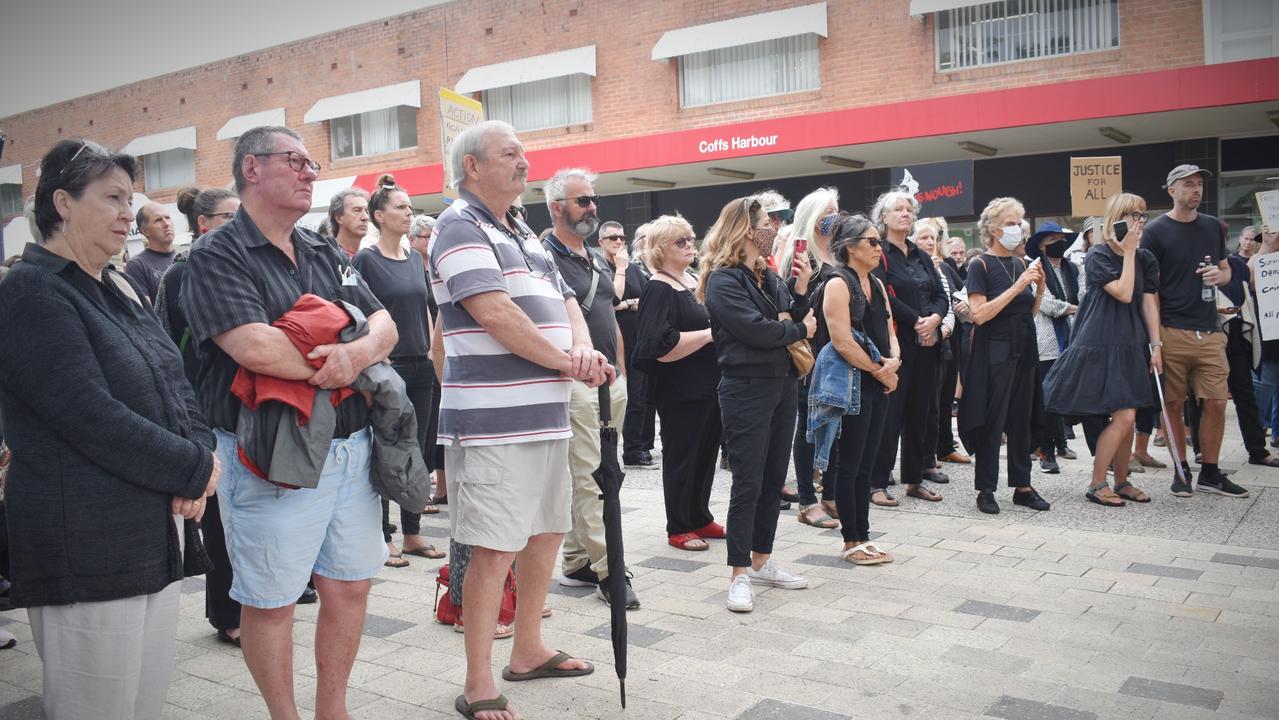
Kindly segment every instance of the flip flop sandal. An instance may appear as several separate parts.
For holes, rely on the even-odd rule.
[[[819,507],[815,504],[800,507],[797,514],[797,519],[800,523],[823,529],[832,529],[839,526],[838,522],[827,514],[823,513],[814,518],[808,517],[808,512],[810,508]]]
[[[438,514],[440,511],[440,509],[436,503],[431,500],[428,500],[427,504],[421,514]]]
[[[587,661],[585,668],[562,669],[557,666],[573,658],[570,654],[558,650],[554,655],[537,668],[524,673],[517,673],[511,670],[509,665],[502,670],[502,677],[506,680],[512,682],[525,681],[546,678],[563,678],[584,676],[593,673],[595,667]]]
[[[1163,469],[1167,468],[1167,464],[1160,461],[1152,456],[1142,457],[1134,454],[1133,456],[1139,464],[1147,468],[1158,469]]]
[[[1096,488],[1092,488],[1085,492],[1085,497],[1091,502],[1106,507],[1121,507],[1126,505],[1124,498],[1113,492],[1109,495],[1101,495],[1099,491],[1109,487],[1107,486]]]
[[[498,712],[505,711],[508,706],[508,700],[502,695],[498,695],[495,699],[479,700],[468,704],[464,695],[459,695],[455,700],[455,710],[470,720],[475,720],[476,714],[480,712]]]
[[[892,557],[878,548],[874,543],[866,542],[844,551],[841,554],[841,558],[846,561],[856,565],[870,565],[883,564],[892,562]],[[859,560],[853,557],[859,552],[867,556],[867,559]]]
[[[1115,485],[1113,489],[1115,494],[1125,500],[1140,503],[1148,503],[1152,500],[1148,495],[1128,482]],[[1125,493],[1124,490],[1130,490],[1132,493]]]
[[[870,501],[877,506],[886,507],[897,507],[900,503],[885,490],[877,490],[872,493]],[[876,496],[882,496],[885,500],[877,500]]]
[[[925,500],[931,502],[938,502],[944,499],[940,495],[932,491],[921,484],[907,490],[906,495],[909,497]]]
[[[668,536],[668,544],[679,549],[690,551],[704,551],[709,549],[709,544],[695,533],[691,532]],[[702,546],[689,546],[695,542],[699,542]]]
[[[410,562],[403,557],[403,553],[391,554],[384,563],[385,567],[398,568],[410,567]]]
[[[441,559],[446,557],[446,553],[437,549],[431,544],[421,548],[415,548],[411,550],[404,550],[403,554],[415,556],[430,559]]]

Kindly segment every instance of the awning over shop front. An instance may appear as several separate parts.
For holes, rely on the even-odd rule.
[[[180,148],[193,150],[197,149],[196,138],[196,126],[191,126],[173,130],[135,138],[121,149],[122,153],[138,156],[143,156]]]
[[[0,184],[13,184],[22,185],[22,164],[15,164],[10,166],[0,167]]]
[[[682,28],[664,33],[652,50],[652,60],[662,60],[707,51],[812,33],[827,38],[827,3],[823,2],[788,9],[745,16],[723,21]]]
[[[460,93],[469,93],[577,74],[596,75],[596,45],[588,46],[473,68],[467,71],[457,83],[455,90]]]
[[[216,140],[227,140],[237,138],[245,132],[253,128],[263,126],[285,126],[285,108],[275,108],[268,110],[232,117],[216,132]]]
[[[910,0],[909,13],[913,15],[921,15],[983,4],[990,0]]]
[[[304,123],[311,123],[400,106],[421,107],[420,80],[411,80],[406,82],[319,99],[304,115]]]

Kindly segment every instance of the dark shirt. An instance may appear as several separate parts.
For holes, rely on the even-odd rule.
[[[615,299],[615,302],[640,298],[643,289],[648,281],[648,276],[643,268],[637,263],[632,261],[625,272],[625,283],[623,297]],[[631,353],[637,339],[638,317],[638,311],[618,308],[616,314],[616,321],[624,342],[627,354]],[[616,272],[615,266],[609,263],[609,267],[612,274]]]
[[[714,269],[706,279],[706,307],[710,316],[714,347],[722,374],[727,377],[785,377],[797,374],[786,346],[807,336],[807,329],[800,320],[808,313],[808,298],[804,296],[793,297],[783,281],[771,270],[764,270],[762,287],[757,282],[754,272],[741,264]],[[778,314],[786,311],[792,319],[778,320]]]
[[[390,356],[394,358],[421,358],[426,356],[429,348],[428,325],[428,302],[430,295],[423,258],[417,251],[410,249],[407,258],[398,260],[385,257],[377,247],[369,247],[359,251],[352,262],[372,292],[387,310],[397,326],[399,339]]]
[[[966,278],[966,287],[970,295],[984,295],[988,302],[999,296],[1014,284],[1015,280],[1025,271],[1027,264],[1023,258],[997,256],[984,252],[970,263]],[[1010,317],[1016,315],[1032,315],[1034,303],[1034,292],[1028,285],[1007,305],[998,313],[997,317]]]
[[[662,362],[657,359],[673,351],[682,333],[704,330],[710,327],[710,318],[705,306],[698,303],[691,290],[679,291],[662,280],[654,280],[645,285],[640,301],[638,317],[638,339],[632,351],[641,370],[650,373],[656,380],[655,398],[662,403],[708,401],[716,398],[720,374],[715,348],[709,343],[682,359],[671,362]]]
[[[0,288],[0,396],[0,407],[6,420],[5,439],[14,452],[5,495],[9,528],[11,597],[17,606],[38,606],[112,600],[157,592],[183,576],[179,539],[170,506],[172,497],[200,498],[212,471],[214,439],[196,406],[195,397],[181,370],[181,360],[150,308],[143,308],[104,274],[102,281],[42,247],[30,244]]]
[[[891,291],[890,300],[899,338],[903,345],[903,351],[916,345],[914,326],[919,319],[935,314],[944,319],[951,306],[937,269],[930,257],[911,242],[907,240],[907,253],[903,252],[890,242],[885,241],[881,244],[884,259],[874,273]]]
[[[176,252],[161,253],[145,249],[130,259],[126,265],[125,274],[142,286],[148,299],[154,304],[162,277],[174,260]]]
[[[1215,302],[1205,302],[1201,297],[1203,282],[1197,270],[1207,256],[1215,266],[1226,256],[1225,235],[1217,218],[1201,213],[1192,222],[1178,222],[1166,214],[1146,224],[1141,241],[1141,247],[1150,251],[1159,263],[1160,277],[1159,300],[1162,326],[1205,332],[1219,331]]]
[[[555,262],[564,281],[574,292],[585,317],[594,349],[604,354],[611,364],[617,365],[617,322],[613,308],[615,293],[612,281],[613,275],[608,265],[598,253],[590,247],[586,247],[587,256],[578,255],[567,247],[552,234],[543,239],[543,246]],[[592,283],[592,269],[598,276],[594,298],[588,312],[585,299]]]
[[[181,306],[187,318],[200,362],[198,392],[209,426],[234,433],[241,404],[229,391],[239,365],[214,342],[211,338],[248,323],[271,324],[293,306],[301,295],[308,292],[329,301],[346,300],[370,316],[383,307],[336,244],[309,230],[295,227],[292,238],[297,265],[265,238],[242,206],[233,220],[207,234],[190,254],[187,276],[181,290]],[[345,437],[368,425],[368,411],[362,396],[356,394],[338,406],[335,437]],[[343,275],[350,276],[356,284],[343,286]]]

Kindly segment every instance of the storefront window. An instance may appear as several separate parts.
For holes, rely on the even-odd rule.
[[[1266,191],[1279,190],[1279,169],[1267,172],[1243,174],[1222,175],[1218,180],[1220,218],[1228,224],[1232,246],[1242,228],[1248,225],[1254,225],[1259,228],[1263,223],[1257,209],[1255,193]]]

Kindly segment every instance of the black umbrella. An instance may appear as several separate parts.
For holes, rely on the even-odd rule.
[[[611,631],[616,673],[619,680],[622,708],[626,707],[625,682],[626,673],[627,629],[626,609],[627,601],[626,570],[624,558],[619,494],[625,476],[617,461],[618,431],[612,424],[609,385],[605,384],[599,387],[599,408],[601,451],[601,463],[593,476],[601,490],[608,562],[608,594],[610,601]]]

